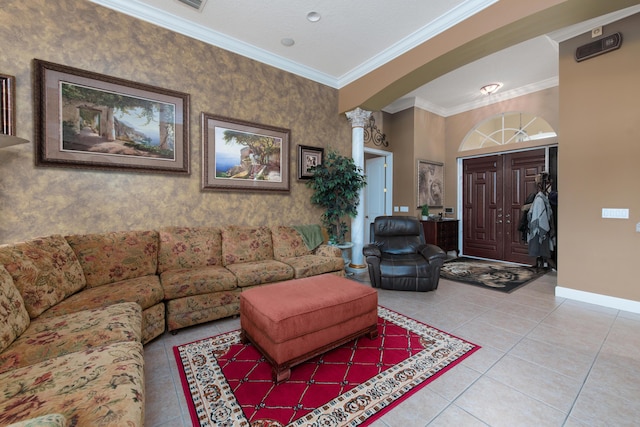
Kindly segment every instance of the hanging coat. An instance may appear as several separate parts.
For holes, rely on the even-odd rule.
[[[528,252],[530,256],[550,258],[555,246],[555,232],[553,224],[553,213],[548,198],[545,193],[540,191],[536,195],[530,208],[528,214],[528,233],[527,237],[528,245]]]
[[[529,222],[528,215],[532,204],[535,197],[537,193],[533,192],[528,195],[524,203],[525,203],[521,208],[521,215],[518,226],[518,231],[520,232],[522,243],[528,243]]]

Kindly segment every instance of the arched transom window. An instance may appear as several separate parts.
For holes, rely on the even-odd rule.
[[[553,128],[549,125],[547,121],[531,113],[519,112],[505,112],[489,118],[479,124],[469,132],[460,147],[459,151],[464,151],[468,150],[513,144],[541,139],[550,138],[557,136]]]

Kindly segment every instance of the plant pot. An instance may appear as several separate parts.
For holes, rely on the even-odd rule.
[[[422,215],[421,218],[424,222],[425,221],[429,220],[429,216]]]

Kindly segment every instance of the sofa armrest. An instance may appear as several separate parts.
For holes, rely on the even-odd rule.
[[[379,258],[381,257],[381,251],[378,243],[372,243],[368,244],[363,247],[363,254],[366,258],[367,257],[371,256]]]
[[[420,245],[419,251],[421,255],[431,263],[436,262],[443,263],[446,258],[446,253],[439,247],[435,245],[431,244]]]
[[[330,257],[342,257],[342,251],[337,247],[332,245],[324,244],[319,245],[314,251],[314,254],[319,256]]]

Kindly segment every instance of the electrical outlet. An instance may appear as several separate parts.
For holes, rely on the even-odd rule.
[[[394,206],[393,211],[395,212],[399,212],[399,208],[398,206]]]

